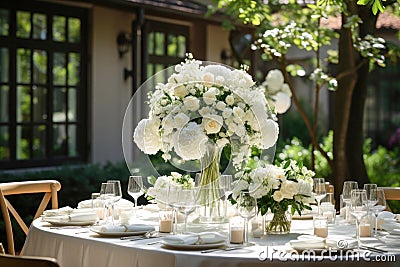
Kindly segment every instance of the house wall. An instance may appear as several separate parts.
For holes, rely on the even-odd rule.
[[[123,117],[131,95],[131,87],[130,80],[124,81],[123,76],[123,69],[131,67],[130,56],[126,55],[120,59],[118,53],[116,41],[116,37],[120,31],[130,32],[130,28],[131,22],[134,18],[132,13],[95,6],[92,10],[92,38],[89,50],[90,57],[92,60],[90,69],[91,77],[89,100],[90,106],[89,113],[91,124],[91,132],[89,138],[91,147],[90,156],[90,162],[103,163],[110,161],[115,162],[124,160],[121,144],[121,138]]]

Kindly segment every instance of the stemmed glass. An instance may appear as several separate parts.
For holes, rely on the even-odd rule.
[[[343,185],[342,197],[344,204],[345,202],[346,214],[346,221],[349,221],[350,219],[349,207],[351,198],[351,194],[352,190],[358,189],[358,183],[355,181],[345,181]]]
[[[323,178],[314,178],[313,181],[313,188],[315,199],[317,200],[318,208],[318,214],[321,215],[321,211],[320,204],[322,199],[325,198],[326,194],[326,190],[325,179]]]
[[[115,193],[111,203],[112,217],[112,222],[114,225],[115,213],[115,203],[117,203],[122,197],[122,193],[121,184],[119,180],[107,180],[107,183],[112,183],[114,186],[114,193]]]
[[[385,210],[387,205],[386,202],[385,194],[383,189],[379,188],[376,190],[377,200],[375,206],[372,206],[371,209],[375,217],[375,223],[374,236],[377,236],[378,234],[377,230],[378,226],[378,217],[379,213]]]
[[[176,210],[184,215],[184,224],[183,233],[187,233],[187,221],[188,215],[194,211],[197,206],[197,198],[198,190],[200,190],[196,187],[194,188],[186,189],[182,188],[178,189],[176,201],[172,203],[172,208],[173,206]]]
[[[361,247],[360,246],[360,231],[359,227],[361,219],[366,215],[367,215],[368,205],[367,195],[365,190],[361,189],[356,189],[351,191],[350,208],[350,213],[355,217],[356,221],[356,226],[357,244],[357,248]]]
[[[115,188],[113,183],[103,183],[101,184],[100,193],[100,198],[104,203],[104,214],[105,222],[107,225],[109,216],[108,215],[108,211],[111,203],[112,203],[115,196]]]
[[[134,200],[134,206],[137,207],[137,201],[139,197],[143,194],[143,183],[142,176],[130,176],[128,181],[128,185],[127,192]]]
[[[244,233],[244,241],[243,245],[246,245],[244,246],[250,245],[249,241],[248,240],[248,223],[250,219],[256,216],[257,212],[257,203],[255,198],[251,196],[249,192],[245,191],[242,191],[239,196],[238,203],[238,211],[239,215],[245,220],[244,228],[245,226]]]
[[[366,190],[367,200],[368,212],[369,214],[370,209],[376,204],[378,199],[377,198],[377,184],[364,184],[364,190]]]

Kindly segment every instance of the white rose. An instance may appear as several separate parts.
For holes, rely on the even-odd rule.
[[[203,107],[199,110],[199,114],[203,117],[204,117],[211,113],[211,108],[207,106],[208,107]]]
[[[271,71],[270,70],[265,79],[266,82],[268,87],[268,90],[272,92],[275,92],[280,90],[284,82],[284,78],[282,73],[279,69],[275,69]]]
[[[214,83],[214,75],[212,73],[208,72],[206,72],[205,74],[204,72],[203,79],[206,83]]]
[[[193,96],[188,96],[184,98],[183,103],[185,108],[190,111],[194,111],[198,110],[200,106],[199,105],[199,99]]]
[[[225,146],[225,145],[229,143],[229,140],[226,138],[220,138],[222,139],[218,139],[216,142],[216,145],[221,148]]]
[[[217,132],[219,132],[221,128],[223,123],[223,119],[221,116],[213,114],[210,114],[205,117],[203,117],[202,122],[202,124],[207,134],[219,133]]]
[[[189,122],[188,124],[175,134],[174,139],[174,149],[178,156],[185,160],[189,160],[200,159],[203,154],[204,143],[207,139],[207,137],[202,130],[201,127],[194,122]]]
[[[181,85],[174,88],[174,95],[182,99],[188,94],[188,91],[185,86]]]
[[[277,190],[278,191],[275,191],[273,195],[273,199],[277,202],[278,202],[282,201],[284,197],[281,191]]]
[[[279,92],[271,98],[275,99],[273,104],[274,104],[276,111],[278,114],[282,114],[284,113],[290,108],[291,104],[291,99],[289,95],[285,93],[281,92]]]
[[[234,114],[236,118],[241,119],[239,120],[244,121],[245,113],[243,109],[239,107],[234,107],[233,110],[233,114]]]
[[[174,118],[174,123],[175,127],[179,129],[180,128],[184,127],[190,120],[190,119],[187,115],[183,113],[181,113],[177,114]]]
[[[298,194],[307,196],[311,196],[312,194],[312,185],[309,183],[303,180],[299,180],[299,185]]]
[[[283,182],[281,186],[281,191],[283,195],[288,196],[285,198],[292,198],[296,193],[297,195],[299,187],[298,183],[297,183],[293,181],[287,180]]]
[[[230,106],[232,106],[234,103],[234,97],[232,95],[228,95],[225,100],[226,103]]]
[[[243,124],[238,124],[236,128],[235,132],[237,136],[242,137],[246,134],[246,130]]]
[[[137,145],[140,150],[147,154],[155,154],[159,151],[162,146],[162,142],[161,137],[159,133],[159,121],[150,119],[142,119],[139,123],[135,129],[134,134],[134,141]]]
[[[289,95],[290,98],[292,95],[292,93],[288,84],[284,83],[282,86],[281,91],[286,94]]]
[[[163,119],[161,125],[162,130],[163,128],[163,134],[166,135],[170,134],[173,130],[174,126],[174,118],[173,120],[172,116],[169,115]]]
[[[224,119],[225,117],[225,119],[230,117],[231,116],[233,112],[232,109],[228,108],[225,108],[227,109],[223,110],[222,115]]]
[[[278,138],[279,131],[279,127],[277,123],[271,119],[268,119],[266,122],[261,124],[262,143],[262,147],[265,149],[272,147],[276,142]]]
[[[222,111],[224,111],[226,107],[226,104],[224,102],[220,101],[218,101],[216,105],[216,109]]]
[[[219,75],[215,77],[215,83],[219,85],[223,85],[225,81],[225,78],[222,76]]]
[[[211,87],[210,89],[203,94],[203,99],[206,104],[209,105],[213,104],[216,100],[216,89],[215,87]]]

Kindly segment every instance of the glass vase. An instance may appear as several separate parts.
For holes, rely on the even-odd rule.
[[[220,168],[219,166],[222,149],[211,142],[207,142],[205,145],[205,151],[203,156],[200,160],[201,168],[200,180],[196,183],[200,187],[199,198],[200,205],[199,210],[199,223],[222,223],[226,220],[224,197],[224,190],[221,188],[219,180],[220,174]]]
[[[266,230],[268,234],[287,234],[290,232],[291,224],[291,216],[290,211],[279,208],[277,208],[273,214],[272,218],[270,221],[266,222]]]

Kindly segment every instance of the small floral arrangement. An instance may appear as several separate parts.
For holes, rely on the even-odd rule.
[[[269,210],[273,213],[280,211],[287,211],[291,205],[291,212],[293,215],[296,211],[300,214],[305,209],[311,210],[309,204],[314,202],[313,191],[313,177],[315,173],[303,166],[301,162],[298,163],[293,160],[288,160],[276,165],[268,165],[264,167],[258,167],[254,169],[244,171],[237,173],[238,179],[235,183],[232,195],[232,199],[237,199],[241,191],[248,190],[253,197],[257,199],[257,204],[259,211],[263,215]]]
[[[146,194],[149,199],[155,199],[156,201],[160,201],[165,203],[167,202],[168,194],[171,192],[176,192],[180,189],[189,189],[194,188],[195,184],[194,180],[191,176],[187,174],[183,175],[179,173],[175,172],[171,172],[171,174],[162,176],[156,178],[152,176],[148,178],[148,182],[154,186],[148,188]]]
[[[231,69],[225,66],[217,64],[203,65],[203,62],[194,59],[189,53],[185,61],[175,66],[174,71],[169,77],[167,83],[159,83],[149,95],[149,105],[150,109],[148,118],[141,120],[134,131],[134,141],[142,152],[149,154],[155,154],[160,151],[165,161],[169,160],[176,155],[182,160],[196,160],[202,158],[205,153],[205,143],[210,140],[221,148],[230,143],[233,164],[238,170],[249,160],[253,147],[265,149],[272,147],[277,141],[279,128],[271,113],[264,92],[256,86],[250,75],[244,70]]]

